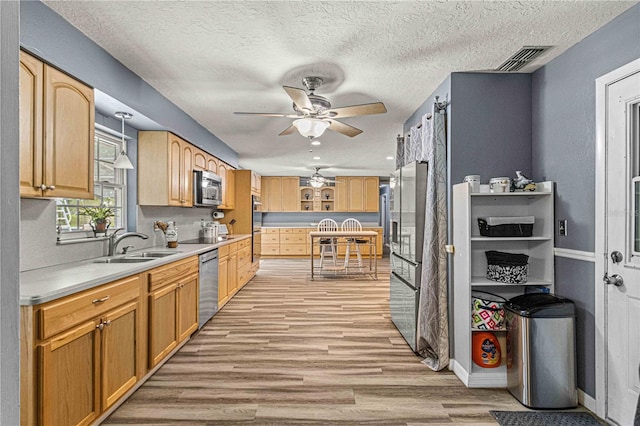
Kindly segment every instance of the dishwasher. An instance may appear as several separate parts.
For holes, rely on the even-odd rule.
[[[199,255],[199,309],[198,328],[200,328],[218,311],[218,250],[216,249]]]

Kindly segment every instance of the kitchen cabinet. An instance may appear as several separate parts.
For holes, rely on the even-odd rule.
[[[143,131],[138,133],[138,204],[143,205],[170,206],[193,207],[193,187],[194,147],[186,141],[169,132],[161,131]]]
[[[194,147],[193,150],[193,170],[199,170],[208,171],[208,154],[202,150]]]
[[[280,254],[280,228],[264,228],[263,226],[261,234],[261,256],[276,256]]]
[[[235,205],[235,180],[234,169],[229,165],[221,161],[220,161],[218,165],[218,174],[221,178],[223,183],[222,190],[222,203],[218,207],[218,209],[227,210],[234,209]]]
[[[261,177],[257,172],[253,171],[251,171],[251,191],[252,195],[255,195],[259,197],[261,194]]]
[[[57,197],[93,199],[94,138],[95,114],[93,89],[21,50],[20,55],[20,99],[19,104],[20,126],[20,193],[21,197]]]
[[[37,306],[23,307],[21,314],[21,420],[22,424],[64,425],[81,425],[90,424],[132,388],[144,374],[143,363],[139,362],[143,355],[143,346],[138,344],[143,335],[143,321],[141,315],[140,294],[142,281],[140,275],[136,275]]]
[[[241,289],[253,276],[252,265],[252,252],[251,239],[245,239],[238,242],[237,261],[237,290]]]
[[[207,155],[207,166],[206,170],[213,173],[218,174],[218,168],[219,160],[215,157],[211,155]]]
[[[218,287],[218,304],[220,308],[229,301],[236,291],[238,286],[237,281],[238,272],[237,269],[238,266],[237,261],[238,242],[234,242],[219,248]]]
[[[359,176],[357,177],[336,177],[336,211],[359,212],[379,212],[379,178],[372,176]]]
[[[310,242],[309,232],[317,230],[315,227],[278,228],[270,227],[263,227],[261,236],[262,252],[262,256],[273,257],[288,257],[309,256]],[[383,250],[382,227],[366,228],[363,227],[363,231],[373,231],[377,232],[377,236],[375,252],[377,257],[382,258]],[[368,255],[370,251],[369,244],[362,244],[359,246],[362,255]],[[339,244],[337,252],[339,256],[344,257],[346,247],[345,244]],[[318,246],[313,250],[317,255],[320,251]]]
[[[298,196],[299,192],[299,178],[288,176],[282,177],[274,176],[262,177],[262,204],[263,212],[299,212],[300,208]]]
[[[553,182],[538,183],[536,192],[520,192],[490,193],[488,185],[480,185],[480,192],[471,193],[469,183],[453,185],[453,227],[454,231],[453,278],[453,350],[451,363],[454,373],[469,387],[506,387],[507,379],[506,326],[496,330],[482,330],[472,327],[472,291],[478,290],[501,296],[506,299],[523,294],[528,286],[544,287],[554,293],[554,205]],[[486,279],[487,261],[485,252],[491,250],[529,255],[527,281],[523,284],[502,283]],[[490,216],[533,216],[535,220],[532,237],[485,237],[480,235],[477,219]],[[494,333],[501,347],[501,365],[493,368],[484,368],[472,362],[472,334],[486,331]]]
[[[191,257],[151,270],[148,274],[149,298],[149,354],[148,358],[149,368],[153,368],[161,361],[180,343],[187,338],[198,328],[198,257]]]

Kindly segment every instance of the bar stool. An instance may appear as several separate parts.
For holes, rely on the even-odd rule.
[[[337,262],[337,255],[336,238],[319,238],[320,250],[320,267],[322,269],[325,252],[326,250],[330,249],[333,259],[334,267]],[[334,232],[338,230],[338,223],[334,220],[329,218],[325,218],[318,223],[317,227],[317,231]]]
[[[345,256],[345,261],[344,265],[346,270],[349,264],[349,259],[351,247],[353,245],[356,253],[358,262],[357,263],[358,267],[362,269],[362,259],[361,254],[359,248],[359,244],[363,244],[369,242],[363,239],[359,239],[355,237],[350,237],[346,238],[347,242]],[[341,225],[341,231],[348,231],[357,232],[362,231],[362,226],[360,222],[354,218],[348,218],[343,221]]]

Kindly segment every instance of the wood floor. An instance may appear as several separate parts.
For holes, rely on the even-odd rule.
[[[408,347],[390,320],[388,301],[388,259],[379,263],[379,280],[329,277],[309,281],[308,260],[263,260],[258,275],[223,308],[214,318],[107,420],[104,424],[173,424],[210,425],[363,424],[402,425],[439,424],[496,424],[488,410],[523,410],[522,406],[504,390],[488,389],[467,389],[450,371],[432,372]]]

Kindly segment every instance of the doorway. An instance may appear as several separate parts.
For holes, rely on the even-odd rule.
[[[598,415],[616,424],[632,424],[640,389],[640,169],[640,58],[596,80],[597,135],[596,148],[596,317],[596,403]]]

